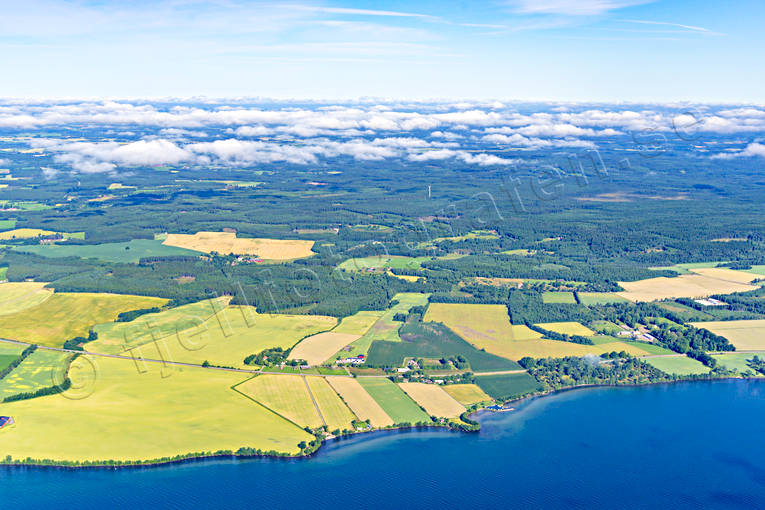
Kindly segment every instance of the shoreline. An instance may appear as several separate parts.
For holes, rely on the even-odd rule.
[[[464,430],[443,424],[430,424],[424,425],[398,426],[353,432],[323,439],[316,449],[304,454],[281,454],[277,452],[253,453],[220,452],[208,453],[197,452],[181,455],[182,458],[162,459],[151,459],[144,461],[114,461],[121,464],[108,464],[103,461],[83,461],[93,464],[79,465],[66,465],[77,461],[48,461],[44,459],[30,459],[30,462],[0,459],[0,468],[19,468],[69,470],[108,470],[153,468],[218,460],[239,460],[264,459],[287,462],[309,460],[319,454],[330,441],[337,442],[361,436],[370,436],[375,434],[413,432],[428,430],[433,430],[456,433],[480,433],[480,427],[476,430]],[[597,388],[626,388],[664,385],[668,386],[681,383],[709,382],[739,380],[743,381],[756,380],[765,381],[763,377],[726,376],[717,378],[701,379],[683,379],[650,383],[615,385],[585,384],[526,395],[502,402],[503,407],[513,403],[528,403],[564,392]],[[465,415],[468,419],[473,420],[487,413],[508,412],[506,411],[493,411],[484,406]],[[513,412],[519,409],[507,410]]]

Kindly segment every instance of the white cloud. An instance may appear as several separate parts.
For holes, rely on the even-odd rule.
[[[765,157],[765,144],[755,142],[747,145],[747,147],[743,150],[738,152],[724,153],[711,156],[715,159],[729,159],[739,157]]]
[[[570,15],[576,16],[585,15],[597,15],[627,7],[649,3],[654,0],[518,0],[510,3],[515,5],[516,12],[527,14],[547,14]]]

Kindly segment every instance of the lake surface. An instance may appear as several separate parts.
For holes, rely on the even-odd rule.
[[[162,467],[118,470],[70,470],[27,468],[0,468],[0,500],[9,508],[100,508],[105,507],[156,508],[402,508],[409,506],[432,508],[478,506],[500,508],[753,508],[765,506],[765,381],[719,381],[625,388],[604,388],[575,390],[523,403],[513,412],[481,415],[483,430],[478,435],[436,431],[382,432],[331,443],[312,459],[292,461],[259,459],[204,461]]]

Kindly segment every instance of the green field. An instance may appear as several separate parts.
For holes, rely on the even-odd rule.
[[[432,258],[427,256],[417,257],[393,256],[382,256],[374,256],[359,258],[352,258],[345,261],[337,267],[345,271],[363,271],[370,268],[378,270],[389,269],[420,269],[421,263]]]
[[[498,400],[508,400],[534,392],[542,390],[542,388],[539,382],[527,373],[516,373],[514,374],[505,374],[485,376],[476,376],[476,384],[488,395]]]
[[[685,356],[673,356],[675,357],[651,358],[646,358],[645,361],[656,368],[668,374],[689,375],[709,373],[710,369],[698,361]]]
[[[617,333],[622,330],[618,325],[612,322],[603,320],[598,320],[590,323],[589,326],[594,331],[610,335],[613,335]]]
[[[429,416],[409,397],[394,383],[386,378],[358,378],[357,380],[361,385],[372,397],[396,424],[405,423],[430,422]]]
[[[6,280],[7,273],[8,267],[0,267],[0,282]]]
[[[63,381],[64,372],[67,361],[72,355],[63,352],[38,349],[23,360],[21,364],[8,375],[0,381],[0,400],[18,394],[32,392],[59,384]]]
[[[330,431],[337,429],[344,430],[352,430],[352,421],[356,418],[340,397],[324,378],[313,376],[305,379],[327,425]]]
[[[576,304],[573,292],[565,292],[549,291],[542,294],[542,300],[544,303],[557,304]]]
[[[15,228],[16,226],[17,221],[15,220],[0,220],[0,231],[10,230]]]
[[[72,245],[58,244],[22,246],[14,247],[15,251],[27,252],[42,256],[55,258],[66,257],[92,258],[108,262],[123,263],[137,263],[140,258],[153,257],[180,256],[198,256],[200,252],[169,246],[163,245],[161,241],[144,239],[139,239],[125,242],[90,245]]]
[[[747,361],[753,358],[756,354],[748,353],[728,353],[724,354],[711,355],[718,363],[718,365],[730,370],[735,370],[741,373],[749,372],[759,377],[762,374],[757,374],[753,369],[748,366]],[[760,355],[760,359],[764,356]]]
[[[18,201],[0,200],[0,209],[13,209],[21,211],[42,211],[52,209],[53,207],[38,202],[30,201]]]
[[[401,367],[405,357],[425,357],[434,358],[451,357],[461,355],[467,360],[472,371],[497,371],[519,369],[519,365],[513,361],[479,350],[440,323],[426,322],[411,322],[403,325],[399,332],[403,341],[396,342],[384,341],[376,341],[371,344],[366,363],[370,366]]]
[[[398,303],[385,311],[379,320],[375,322],[361,338],[351,344],[351,351],[339,351],[332,359],[340,357],[353,356],[367,353],[373,341],[377,340],[396,341],[401,340],[398,334],[398,329],[402,323],[392,320],[396,313],[407,313],[409,309],[415,306],[423,306],[427,305],[429,294],[411,293],[399,293],[394,296],[393,300],[397,301]]]
[[[628,302],[628,300],[613,293],[585,292],[578,292],[578,296],[581,304],[589,306]]]
[[[87,293],[55,293],[39,305],[14,313],[0,316],[0,338],[4,338],[29,342],[54,347],[60,347],[64,341],[77,337],[86,337],[90,328],[96,324],[112,321],[122,312],[165,305],[167,299],[126,295]]]
[[[149,364],[140,372],[132,361],[99,357],[87,358],[81,357],[73,362],[72,388],[63,395],[56,395],[2,404],[3,413],[14,417],[17,424],[0,434],[0,451],[15,458],[31,458],[61,460],[146,460],[198,452],[222,450],[236,450],[242,446],[295,454],[299,452],[298,443],[311,440],[313,436],[230,388],[243,380],[241,374],[187,367],[165,367],[157,363]]]

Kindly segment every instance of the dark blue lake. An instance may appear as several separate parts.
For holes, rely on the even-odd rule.
[[[156,468],[113,470],[67,470],[23,468],[0,468],[0,500],[8,508],[99,508],[108,507],[151,508],[377,508],[510,507],[541,508],[751,508],[765,507],[765,381],[720,381],[630,388],[606,388],[575,390],[524,403],[515,412],[482,415],[483,431],[477,435],[430,431],[372,434],[327,445],[311,460],[289,461],[254,459],[197,462]]]

